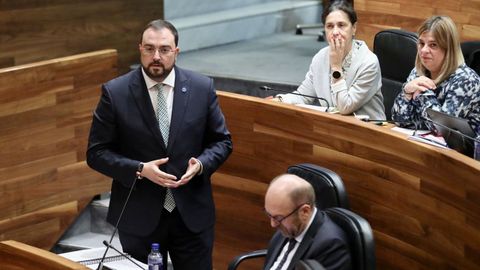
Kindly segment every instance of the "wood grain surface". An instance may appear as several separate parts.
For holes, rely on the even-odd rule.
[[[219,101],[232,135],[234,150],[229,159],[214,176],[213,182],[217,211],[217,227],[215,255],[215,269],[225,269],[229,260],[243,252],[265,248],[273,232],[263,211],[263,196],[271,179],[277,175],[286,172],[288,165],[306,162],[317,164],[337,172],[344,179],[352,210],[367,219],[373,228],[376,242],[377,269],[480,269],[480,162],[474,160],[451,150],[442,149],[408,140],[405,135],[350,117],[328,114],[294,106],[231,93],[219,92]],[[260,261],[241,269],[259,269],[264,262]]]
[[[119,72],[128,71],[130,65],[139,63],[138,45],[143,28],[150,20],[163,18],[163,0],[144,0],[140,1],[120,0],[106,0],[102,1],[88,0],[77,1],[69,0],[31,0],[11,1],[1,0],[0,5],[0,67],[5,67],[24,64],[98,50],[107,49],[116,49],[118,52]]]
[[[354,4],[358,17],[358,27],[356,37],[367,42],[370,48],[373,48],[373,42],[375,34],[380,31],[386,29],[402,29],[415,32],[422,22],[427,18],[433,15],[449,15],[456,24],[460,35],[461,41],[474,40],[480,40],[480,1],[476,0],[420,0],[416,1],[408,0],[355,0]]]
[[[86,270],[90,269],[87,267],[69,260],[47,251],[16,241],[10,240],[0,242],[0,254],[1,270],[28,270],[32,269],[39,270]]]
[[[110,181],[86,166],[85,157],[87,139],[93,111],[99,99],[101,84],[117,75],[117,52],[113,50],[99,51],[1,69],[0,71],[0,241],[12,239],[49,250],[94,196],[110,190]]]

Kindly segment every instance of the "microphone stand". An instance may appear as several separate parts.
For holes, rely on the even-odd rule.
[[[262,86],[258,87],[262,90],[267,91],[275,91],[289,94],[296,95],[304,97],[312,98],[324,101],[325,102],[327,106],[325,112],[328,112],[330,107],[330,105],[328,101],[324,98],[315,96],[308,95],[292,92],[286,91],[284,90],[274,89],[268,86]]]
[[[112,243],[114,237],[118,229],[118,226],[120,222],[132,192],[136,184],[138,178],[139,177],[135,176],[133,183],[130,189],[127,197],[124,204],[118,219],[115,226],[114,230],[111,236],[106,249],[99,264],[97,268],[97,270],[99,270],[103,269],[103,263],[105,259],[107,253],[110,247],[112,247],[111,243]]]
[[[108,248],[106,249],[111,248],[114,250],[123,257],[127,259],[131,262],[133,263],[141,269],[145,270],[143,268],[143,267],[133,260],[128,256],[124,253],[120,251],[112,245],[105,240],[104,239],[103,244]],[[103,265],[102,266],[103,268]]]

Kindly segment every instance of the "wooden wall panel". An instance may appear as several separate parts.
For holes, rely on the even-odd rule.
[[[476,0],[442,0],[438,1],[432,0],[421,0],[417,1],[407,0],[355,0],[354,3],[358,16],[358,21],[357,38],[366,41],[370,48],[373,48],[373,40],[376,33],[385,29],[402,29],[415,32],[420,24],[427,18],[433,15],[449,15],[457,25],[462,41],[473,40],[480,40],[480,1]]]
[[[140,1],[118,0],[97,1],[93,0],[76,1],[70,0],[56,0],[14,1],[0,0],[0,67],[23,64],[102,49],[117,49],[119,56],[119,68],[121,72],[127,71],[130,65],[139,62],[138,48],[139,36],[145,24],[149,21],[154,19],[163,18],[163,0],[144,0]]]
[[[0,70],[0,241],[12,239],[46,249],[51,248],[80,212],[90,201],[94,195],[109,191],[111,181],[87,167],[85,160],[86,145],[93,111],[98,101],[101,84],[117,76],[117,52],[113,50],[104,50],[7,68]]]
[[[349,197],[351,208],[369,221],[373,229],[376,243],[377,270],[412,269],[480,269],[480,196],[480,162],[474,160],[451,150],[442,149],[408,140],[405,135],[350,117],[322,113],[298,107],[230,93],[219,92],[219,101],[233,140],[233,153],[212,179],[217,210],[215,269],[225,269],[229,260],[243,252],[265,248],[273,232],[268,219],[263,212],[263,199],[268,183],[277,175],[285,172],[289,165],[306,162],[317,164],[337,172],[343,178]],[[242,269],[261,269],[262,261],[258,261]]]

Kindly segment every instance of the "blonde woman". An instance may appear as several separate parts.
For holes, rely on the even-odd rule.
[[[418,32],[419,37],[415,67],[410,74],[402,88],[402,92],[396,97],[392,111],[392,117],[398,126],[413,128],[431,128],[426,120],[426,108],[431,108],[457,117],[466,118],[474,130],[479,134],[480,122],[480,78],[474,70],[466,66],[461,50],[457,29],[453,21],[448,16],[434,16],[429,18],[419,27]]]

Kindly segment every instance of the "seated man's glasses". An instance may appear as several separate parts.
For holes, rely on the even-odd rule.
[[[266,215],[271,219],[275,221],[277,224],[281,224],[282,220],[283,221],[290,216],[300,209],[300,208],[304,205],[309,203],[303,203],[299,205],[296,208],[288,214],[284,216],[273,216],[265,210],[264,210]]]
[[[152,46],[147,46],[143,45],[142,47],[142,51],[144,55],[153,56],[158,50],[159,55],[165,56],[170,54],[170,53],[174,52],[174,50],[167,46],[168,47],[162,47],[158,48],[158,49]]]

